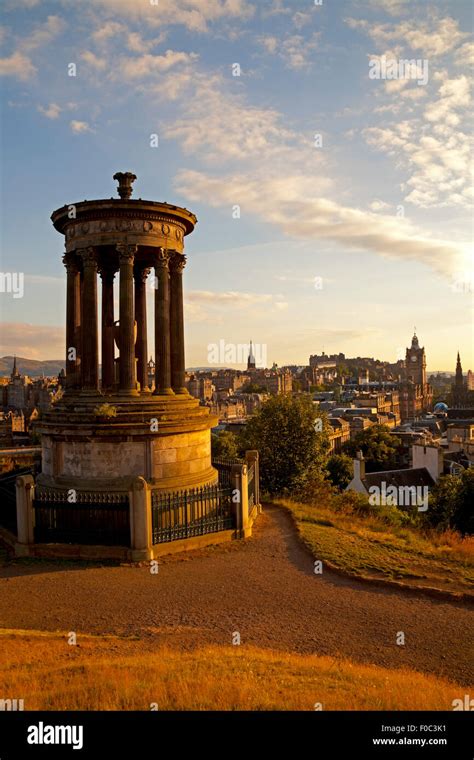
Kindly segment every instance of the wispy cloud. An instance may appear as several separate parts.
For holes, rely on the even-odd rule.
[[[296,239],[331,240],[353,250],[365,250],[377,254],[406,260],[416,259],[445,275],[450,274],[468,254],[462,247],[449,241],[433,239],[425,235],[407,220],[393,215],[377,214],[344,206],[334,201],[315,195],[313,178],[302,175],[287,176],[284,182],[272,179],[257,179],[244,175],[235,175],[223,177],[212,177],[196,171],[189,170],[179,172],[176,182],[177,189],[187,197],[195,201],[203,199],[212,206],[229,205],[240,201],[247,212],[275,225],[287,235]]]
[[[65,335],[64,328],[24,323],[4,323],[0,343],[0,351],[1,355],[15,353],[29,358],[40,359],[62,356],[65,350]]]
[[[73,134],[81,134],[91,132],[93,132],[93,130],[87,122],[78,120],[71,120],[70,124],[70,128]]]

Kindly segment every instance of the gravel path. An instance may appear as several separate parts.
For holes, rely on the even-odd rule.
[[[241,643],[285,651],[342,656],[362,662],[394,667],[408,666],[418,670],[438,674],[467,685],[474,680],[472,643],[474,630],[474,611],[460,603],[448,602],[397,590],[375,587],[325,571],[321,576],[313,574],[313,560],[300,541],[288,515],[277,507],[268,507],[256,523],[252,539],[160,559],[159,574],[152,575],[148,567],[89,567],[71,564],[60,567],[52,563],[11,564],[0,568],[0,627],[101,633],[136,634],[184,649],[210,643],[230,645],[234,631],[240,633]],[[405,633],[405,646],[396,645],[397,632]]]

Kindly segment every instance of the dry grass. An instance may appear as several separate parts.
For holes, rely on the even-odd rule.
[[[474,589],[474,537],[464,537],[454,531],[437,532],[433,530],[422,530],[416,527],[391,524],[389,510],[379,516],[371,512],[364,514],[354,509],[344,496],[323,495],[309,504],[297,503],[286,498],[275,501],[292,512],[301,536],[317,559],[329,561],[348,574],[402,580],[418,586],[426,586],[453,591],[468,591]]]
[[[1,667],[0,672],[0,698],[24,699],[25,710],[149,710],[154,702],[160,710],[314,710],[317,702],[326,710],[450,710],[454,699],[462,698],[468,689],[445,680],[406,669],[397,670],[357,664],[346,659],[298,655],[247,647],[208,647],[185,653],[157,646],[150,640],[137,640],[108,636],[78,635],[78,646],[68,646],[66,634],[57,634],[2,630],[0,634]]]

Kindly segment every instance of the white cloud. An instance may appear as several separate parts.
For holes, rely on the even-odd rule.
[[[313,16],[309,12],[305,12],[297,11],[292,18],[293,23],[298,30],[303,28],[311,22]]]
[[[223,304],[240,308],[245,308],[250,304],[267,303],[272,301],[273,297],[271,294],[254,293],[230,291],[219,292],[196,290],[187,292],[187,300],[191,302],[205,303],[210,305],[215,304],[221,307]]]
[[[301,70],[309,67],[311,63],[311,53],[317,46],[320,33],[315,33],[308,39],[299,34],[290,34],[280,40],[274,36],[270,35],[264,35],[258,38],[258,40],[268,54],[280,57],[288,68],[297,70]]]
[[[109,55],[101,57],[90,51],[86,50],[81,55],[81,59],[93,70],[100,72],[108,70],[107,76],[110,80],[124,82],[137,82],[139,87],[145,88],[146,80],[154,79],[158,81],[158,91],[162,86],[166,87],[166,83],[162,80],[162,75],[173,69],[173,78],[180,75],[174,72],[177,67],[190,67],[199,57],[194,53],[188,53],[180,51],[168,50],[162,55],[145,54],[136,56],[130,56],[122,55],[111,59]],[[150,93],[148,82],[146,86],[147,93]]]
[[[80,134],[93,131],[88,123],[84,121],[72,120],[70,124],[71,131],[75,134]]]
[[[294,140],[301,145],[299,137],[282,124],[281,114],[276,110],[246,104],[242,97],[228,94],[224,89],[223,78],[219,75],[208,76],[196,73],[190,84],[189,100],[184,97],[185,103],[182,114],[174,121],[164,126],[163,133],[166,138],[178,140],[186,153],[199,155],[200,159],[213,163],[224,161],[259,160],[267,159],[277,160],[288,156],[290,142]]]
[[[245,20],[251,18],[255,11],[255,7],[247,0],[159,0],[158,5],[153,5],[149,2],[138,2],[138,0],[81,0],[81,4],[88,5],[93,8],[95,13],[103,13],[107,19],[110,15],[115,22],[118,18],[139,21],[150,27],[181,25],[194,32],[204,33],[209,31],[209,26],[215,22],[230,20]]]
[[[390,205],[389,203],[376,199],[370,203],[369,207],[372,211],[377,212],[385,210],[391,207],[391,203]]]
[[[94,53],[90,51],[86,50],[80,54],[80,58],[84,61],[91,67],[99,71],[103,71],[110,65],[108,60],[106,58],[102,58],[98,56]]]
[[[278,39],[274,36],[268,35],[264,35],[259,38],[260,43],[265,49],[267,53],[272,54],[276,53],[278,46]]]
[[[155,47],[161,44],[167,37],[167,32],[163,30],[159,35],[149,39],[145,39],[141,33],[137,31],[130,31],[129,26],[120,22],[112,21],[105,21],[91,35],[94,42],[102,48],[109,46],[111,42],[116,42],[119,37],[124,41],[126,46],[130,51],[143,54],[149,52]]]
[[[16,10],[20,7],[32,8],[39,4],[43,0],[7,0],[5,7],[5,10]]]
[[[194,53],[187,53],[179,51],[168,50],[162,55],[145,54],[141,56],[133,57],[122,57],[114,70],[114,74],[115,78],[124,78],[128,81],[141,79],[165,72],[177,65],[191,63],[196,60],[198,56]]]
[[[141,53],[148,52],[159,45],[165,40],[167,35],[166,32],[162,32],[159,36],[148,40],[144,39],[142,35],[137,32],[130,32],[127,36],[127,40],[126,42],[128,49],[134,52]]]
[[[456,20],[446,16],[446,18],[434,18],[427,21],[418,21],[415,25],[411,19],[397,24],[387,24],[371,23],[367,21],[350,18],[344,19],[350,28],[364,30],[380,49],[397,41],[405,47],[418,52],[424,58],[434,57],[451,51],[469,35],[460,31]]]
[[[206,202],[215,207],[224,206],[239,202],[246,213],[256,215],[264,222],[274,224],[291,238],[333,241],[350,249],[368,251],[380,255],[403,259],[415,259],[445,275],[459,267],[467,253],[463,247],[445,240],[436,240],[425,235],[407,220],[396,216],[377,214],[345,206],[324,197],[315,188],[314,177],[307,175],[290,175],[279,179],[240,175],[212,177],[200,172],[188,170],[179,172],[176,182],[177,190],[193,201]]]
[[[16,50],[12,55],[0,59],[0,76],[10,76],[15,77],[22,81],[27,81],[35,75],[37,71],[36,67],[32,63],[29,57]]]
[[[290,8],[284,5],[284,0],[271,0],[271,4],[270,8],[264,8],[262,11],[262,17],[268,17],[282,15],[290,15],[292,11]]]
[[[60,106],[54,103],[50,103],[46,108],[40,104],[37,110],[49,119],[54,120],[58,118],[62,110]]]
[[[472,67],[474,64],[474,43],[470,42],[466,42],[459,48],[455,51],[454,56],[454,61],[455,65],[460,66],[466,67],[468,66]]]
[[[31,51],[42,46],[47,45],[63,32],[66,27],[65,21],[61,18],[57,16],[48,16],[46,22],[37,25],[31,34],[21,40],[18,47],[22,50]]]
[[[382,127],[369,127],[363,130],[363,134],[369,145],[395,158],[399,166],[406,167],[410,173],[405,183],[406,201],[423,208],[434,206],[470,206],[472,198],[470,170],[470,159],[472,148],[472,138],[458,127],[467,115],[471,100],[469,82],[465,75],[450,79],[446,71],[436,73],[434,80],[438,85],[438,91],[420,115],[410,121],[400,120],[391,125]],[[379,106],[378,113],[384,109]]]
[[[99,26],[91,35],[94,41],[99,44],[107,42],[111,39],[127,31],[127,27],[123,24],[115,21],[106,21]]]
[[[212,310],[212,325],[224,324],[223,314],[233,311],[241,312],[239,319],[244,315],[248,317],[251,312],[259,311],[262,306],[267,312],[269,308],[273,310],[281,309],[281,297],[265,293],[254,293],[234,291],[213,291],[196,290],[185,292],[185,317],[194,323],[201,322],[209,323],[209,314]]]
[[[46,22],[38,24],[29,35],[18,41],[17,49],[10,56],[0,59],[0,76],[12,76],[22,81],[26,81],[32,78],[36,74],[37,69],[32,62],[29,54],[34,50],[38,48],[49,44],[65,29],[66,25],[64,21],[58,16],[48,16]]]
[[[366,0],[369,6],[375,10],[379,11],[384,10],[390,15],[395,16],[404,14],[408,9],[408,3],[412,0]]]
[[[467,108],[470,104],[470,84],[467,76],[462,76],[455,79],[446,79],[441,86],[439,90],[439,99],[428,105],[424,113],[425,117],[428,121],[437,123],[444,121],[452,126],[458,125],[461,120],[457,110]]]

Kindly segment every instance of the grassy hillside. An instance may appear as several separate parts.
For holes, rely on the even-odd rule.
[[[346,659],[289,654],[243,646],[227,647],[207,647],[186,653],[155,645],[152,639],[138,640],[107,636],[96,637],[79,635],[76,646],[69,646],[66,634],[0,630],[0,694],[5,698],[23,697],[25,710],[150,710],[153,703],[161,710],[314,710],[317,702],[326,710],[450,710],[454,699],[462,698],[467,688],[445,680],[404,669],[397,670],[357,664]]]
[[[364,512],[350,494],[333,494],[323,492],[312,499],[311,503],[299,503],[285,498],[275,502],[288,508],[294,516],[300,535],[316,559],[328,561],[342,571],[351,575],[405,581],[411,585],[431,587],[457,592],[474,591],[474,537],[462,537],[454,531],[437,532],[433,530],[425,530],[403,524],[403,516],[394,508],[377,509]]]

